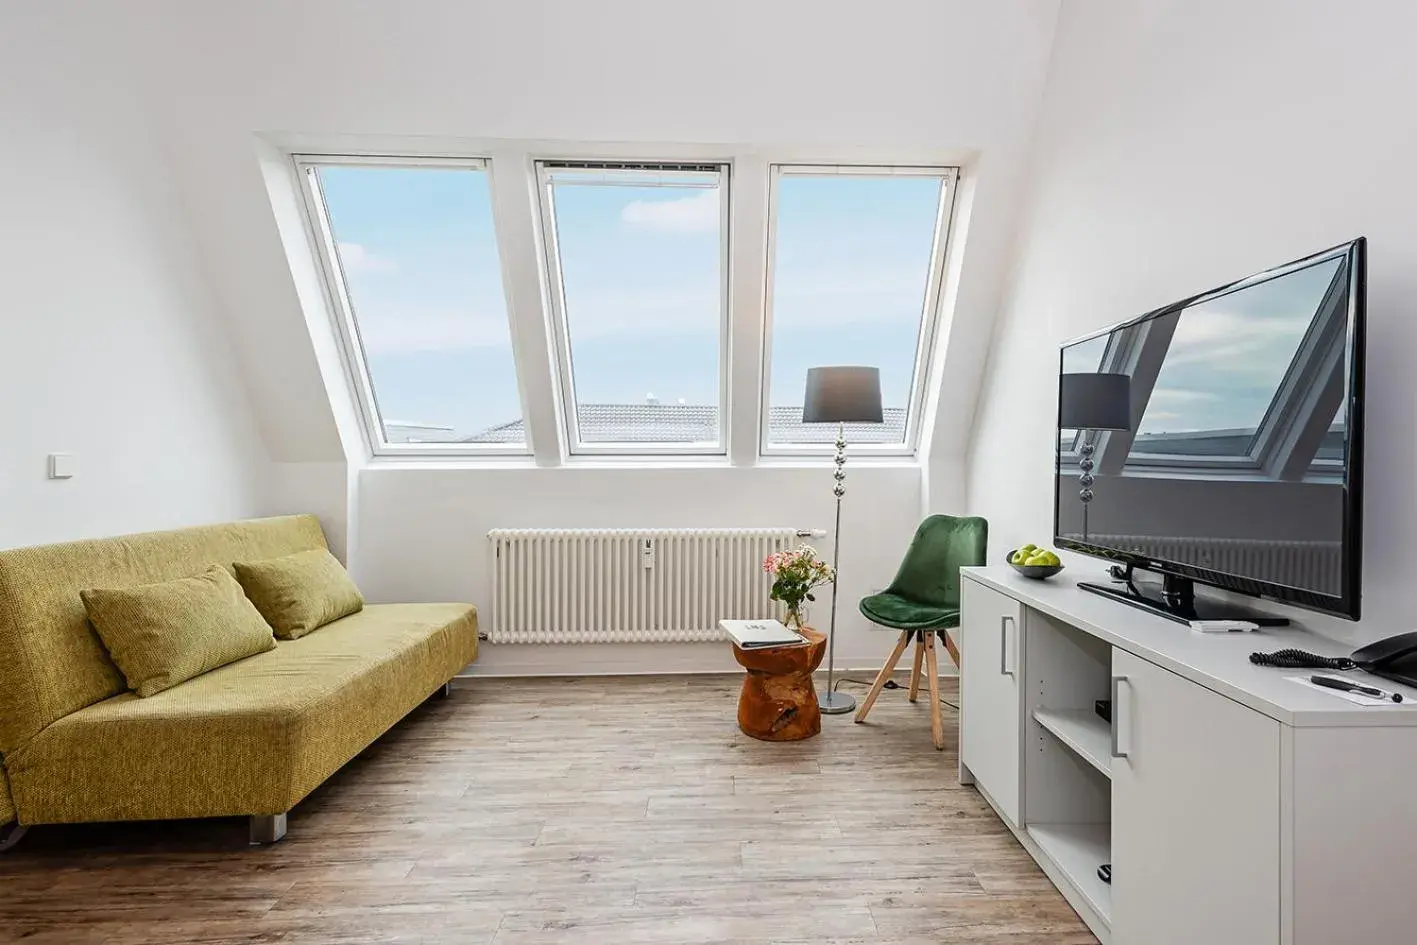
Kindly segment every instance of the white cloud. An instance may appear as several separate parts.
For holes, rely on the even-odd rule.
[[[366,352],[372,356],[440,352],[473,348],[509,346],[509,332],[506,319],[500,313],[490,316],[451,311],[401,312],[396,316],[368,315],[360,318],[360,337]]]
[[[719,223],[719,193],[717,189],[705,189],[690,196],[667,201],[652,201],[636,200],[623,207],[620,216],[621,222],[630,226],[660,232],[683,234],[709,233],[717,230]]]
[[[656,334],[670,334],[684,331],[715,330],[719,319],[719,299],[717,286],[700,284],[666,288],[601,288],[584,292],[570,300],[570,328],[573,339],[583,339],[593,336],[628,335],[635,338]]]
[[[797,272],[788,285],[779,287],[772,314],[775,328],[830,330],[863,328],[873,330],[905,320],[913,324],[919,318],[924,286],[923,274],[909,270],[875,269],[842,273],[834,271]],[[716,330],[720,310],[719,287],[714,283],[698,280],[668,288],[595,287],[571,298],[571,336],[576,340],[626,334],[638,340],[654,335]]]
[[[927,273],[923,266],[860,266],[847,269],[795,269],[777,278],[772,315],[774,326],[809,327],[828,329],[878,326],[887,321],[903,318],[913,322],[921,317]]]
[[[361,244],[349,242],[339,242],[338,247],[341,262],[346,271],[352,273],[390,272],[397,269],[397,265],[391,260],[373,253]]]

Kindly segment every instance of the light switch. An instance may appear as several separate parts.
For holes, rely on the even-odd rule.
[[[48,474],[50,479],[68,479],[74,477],[76,466],[76,461],[74,455],[69,453],[55,453],[48,456]]]

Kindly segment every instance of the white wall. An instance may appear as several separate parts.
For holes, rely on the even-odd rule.
[[[695,469],[641,468],[583,470],[531,468],[494,471],[365,468],[360,475],[359,557],[353,574],[369,598],[382,601],[429,599],[488,601],[487,530],[502,527],[791,527],[828,530],[828,536],[812,543],[830,557],[834,507],[830,466],[814,468]],[[919,521],[920,477],[917,467],[849,466],[842,518],[841,592],[836,653],[838,666],[878,667],[894,641],[894,633],[870,629],[855,607],[859,597],[888,585]],[[471,673],[705,670],[734,668],[730,651],[722,645],[663,645],[647,646],[486,646]],[[813,626],[825,627],[829,618],[829,598],[820,595],[809,616]]]
[[[1063,5],[1032,168],[1035,172],[1010,285],[977,415],[969,470],[969,505],[990,518],[997,548],[1050,535],[1056,345],[1063,340],[1215,285],[1362,234],[1370,237],[1364,620],[1360,625],[1294,612],[1309,627],[1356,642],[1412,629],[1410,563],[1417,555],[1413,438],[1417,375],[1410,366],[1417,347],[1417,202],[1410,157],[1417,148],[1417,123],[1411,120],[1417,75],[1410,39],[1417,27],[1417,9],[1407,4],[1197,0],[1099,1]],[[1073,566],[1100,570],[1100,563],[1078,558]]]
[[[111,34],[100,11],[90,11],[89,31],[73,29],[37,5],[6,4],[0,26],[0,389],[3,445],[0,449],[0,548],[241,517],[261,512],[268,463],[235,366],[228,355],[211,297],[194,264],[183,212],[167,172],[168,164],[132,87],[109,79],[123,71],[110,53]],[[75,453],[79,473],[67,482],[46,479],[46,456],[53,451]]]

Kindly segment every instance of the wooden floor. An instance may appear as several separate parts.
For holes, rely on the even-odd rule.
[[[15,851],[0,857],[0,941],[72,945],[162,943],[452,943],[456,945],[542,943],[987,943],[991,945],[1079,945],[1096,941],[975,792],[956,783],[955,714],[947,708],[948,750],[931,749],[926,698],[911,706],[900,691],[885,691],[865,726],[846,716],[826,717],[819,738],[778,745],[749,740],[733,724],[739,676],[467,681],[448,699],[422,707],[291,813],[288,839],[269,848],[246,848],[244,820],[34,828]]]

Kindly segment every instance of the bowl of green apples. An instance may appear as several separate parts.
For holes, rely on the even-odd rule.
[[[1061,572],[1064,566],[1055,552],[1030,543],[1008,553],[1007,560],[1014,569],[1025,577],[1041,580],[1050,578]]]

